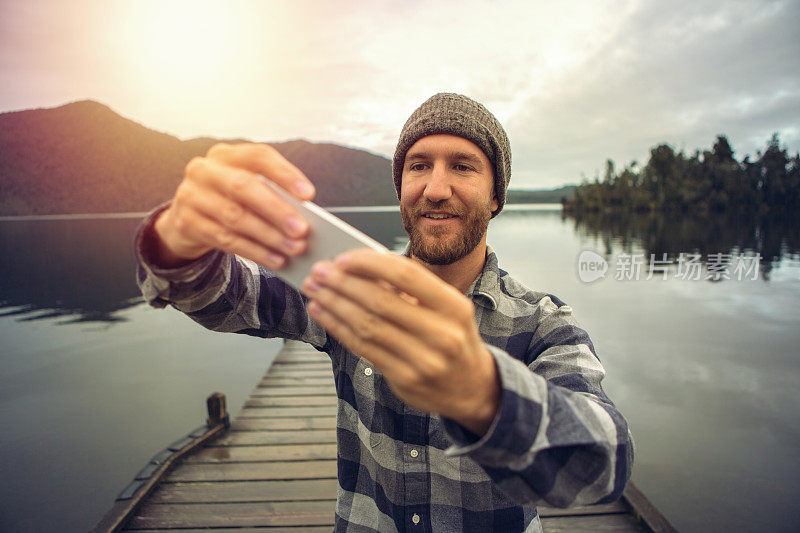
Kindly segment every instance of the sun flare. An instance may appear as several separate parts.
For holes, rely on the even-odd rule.
[[[207,87],[220,79],[231,76],[243,45],[242,20],[238,11],[221,2],[170,1],[157,3],[141,2],[131,3],[131,11],[125,23],[125,51],[126,63],[136,71],[136,80],[143,88],[152,89],[155,85],[163,91],[194,91],[200,86]]]

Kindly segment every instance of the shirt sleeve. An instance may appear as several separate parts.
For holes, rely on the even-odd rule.
[[[546,297],[539,304],[542,318],[528,349],[530,361],[528,365],[495,346],[485,345],[495,358],[502,388],[499,410],[483,438],[473,434],[452,420],[443,419],[444,426],[454,444],[447,451],[447,455],[465,455],[475,460],[510,497],[521,504],[545,503],[552,506],[561,507],[609,502],[619,498],[630,476],[633,462],[633,441],[626,421],[603,391],[601,385],[605,372],[585,331],[578,326],[571,313],[563,311]]]
[[[309,317],[305,309],[306,297],[265,268],[238,256],[216,250],[178,268],[161,268],[153,262],[155,241],[153,225],[157,217],[169,205],[162,205],[148,215],[138,229],[135,239],[135,252],[137,260],[137,281],[145,301],[155,307],[173,306],[206,328],[216,331],[243,333],[266,338],[275,337],[304,341],[320,349],[324,348],[329,339],[323,329]]]

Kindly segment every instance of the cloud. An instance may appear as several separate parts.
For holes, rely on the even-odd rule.
[[[800,86],[797,71],[800,44],[792,36],[792,20],[799,20],[797,3],[738,2],[722,4],[687,2],[650,3],[632,13],[614,35],[554,83],[526,103],[526,110],[508,121],[515,138],[519,181],[535,184],[555,184],[576,180],[583,172],[591,178],[609,156],[619,163],[646,159],[649,147],[662,141],[690,150],[710,146],[718,133],[727,133],[739,152],[754,153],[774,131],[783,130],[784,141],[797,148],[800,143],[794,125],[800,123]]]

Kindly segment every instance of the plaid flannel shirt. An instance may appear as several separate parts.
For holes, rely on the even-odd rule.
[[[208,329],[304,341],[330,354],[337,393],[338,488],[334,530],[351,532],[542,531],[535,504],[540,502],[559,507],[606,502],[619,497],[629,477],[633,460],[632,442],[625,420],[600,387],[605,371],[586,332],[577,325],[570,308],[553,295],[531,291],[499,269],[495,254],[489,248],[484,269],[466,294],[474,301],[479,332],[496,362],[502,387],[500,408],[487,433],[480,438],[453,421],[409,407],[394,395],[378,368],[343,347],[305,313],[306,297],[264,268],[234,255],[214,251],[181,269],[160,269],[147,260],[155,211],[137,233],[138,281],[146,301],[159,308],[171,304]]]

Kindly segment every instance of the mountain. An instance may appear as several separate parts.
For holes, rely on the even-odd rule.
[[[87,100],[49,109],[36,109],[0,114],[0,215],[95,213],[146,211],[171,197],[182,176],[185,165],[192,157],[205,154],[208,148],[221,140],[206,137],[183,141],[173,136],[155,131],[119,115],[105,105]],[[363,151],[331,144],[316,144],[301,140],[270,144],[304,172],[317,186],[316,202],[322,205],[393,205],[396,201],[389,159]],[[242,139],[229,139],[224,142],[246,142]]]

